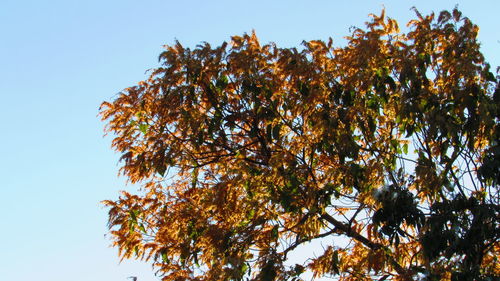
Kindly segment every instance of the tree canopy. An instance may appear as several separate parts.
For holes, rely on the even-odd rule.
[[[400,32],[396,21],[383,15],[372,15],[365,28],[354,28],[345,47],[334,47],[331,39],[326,42],[318,40],[304,42],[301,48],[279,48],[273,43],[262,45],[254,33],[232,37],[230,42],[217,47],[205,43],[192,49],[177,43],[159,55],[161,66],[151,71],[148,79],[122,91],[110,102],[102,103],[100,114],[113,138],[112,147],[121,153],[121,171],[131,183],[141,183],[142,191],[135,194],[125,192],[116,200],[108,200],[110,232],[122,258],[138,258],[151,262],[164,280],[300,280],[305,271],[317,277],[333,277],[342,280],[441,280],[490,280],[500,276],[499,182],[500,178],[499,75],[493,73],[481,52],[477,39],[478,27],[455,9],[425,16],[415,10],[416,18],[408,23],[409,32]],[[325,241],[321,251],[298,263],[288,260],[290,253],[316,239]]]

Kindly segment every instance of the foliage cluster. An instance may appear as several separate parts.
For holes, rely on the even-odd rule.
[[[191,50],[178,43],[168,47],[160,56],[162,66],[152,71],[150,78],[124,90],[113,101],[102,103],[101,115],[114,139],[112,145],[122,156],[122,173],[133,183],[143,183],[143,193],[136,195],[124,192],[119,199],[104,201],[109,208],[109,223],[114,241],[124,259],[134,257],[152,261],[164,280],[300,280],[305,270],[317,277],[336,276],[342,280],[380,280],[449,279],[454,280],[491,279],[500,276],[499,182],[500,176],[499,77],[493,74],[480,51],[477,39],[478,27],[456,10],[423,16],[416,11],[416,19],[409,22],[409,32],[401,33],[394,19],[373,15],[365,29],[354,29],[345,47],[333,47],[332,40],[303,42],[303,48],[279,48],[273,43],[261,45],[255,35],[233,36],[231,42],[214,48],[206,43]],[[346,245],[333,243],[302,264],[291,264],[286,258],[301,245],[327,237],[343,237],[351,241]]]

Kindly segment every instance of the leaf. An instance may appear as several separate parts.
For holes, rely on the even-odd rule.
[[[281,125],[279,124],[275,126],[274,126],[272,131],[272,135],[274,139],[275,140],[279,140],[280,138],[280,133]]]
[[[277,240],[279,236],[278,231],[278,226],[276,225],[274,226],[273,227],[271,233],[271,237],[273,240]]]
[[[158,174],[163,177],[164,175],[165,177],[165,173],[167,169],[167,166],[162,163],[161,163],[157,165],[156,164],[155,168]]]
[[[221,91],[225,89],[228,84],[229,81],[227,76],[223,75],[221,76],[220,76],[216,83],[216,87]]]
[[[149,126],[147,124],[143,123],[139,124],[139,130],[144,134],[146,134]]]
[[[459,21],[461,20],[461,16],[462,14],[459,10],[455,8],[452,13],[455,21]]]
[[[338,250],[335,250],[332,257],[331,270],[336,274],[340,274],[339,265],[339,257]]]
[[[139,224],[139,228],[143,233],[147,233],[145,228],[143,224],[141,223]]]
[[[249,267],[247,263],[246,264],[245,262],[241,268],[241,273],[240,273],[242,277],[249,269]]]
[[[133,222],[137,222],[137,218],[138,212],[137,210],[132,210],[129,212],[130,216],[130,217]]]
[[[171,263],[170,262],[170,260],[169,259],[166,251],[162,251],[161,254],[162,261],[167,264]]]

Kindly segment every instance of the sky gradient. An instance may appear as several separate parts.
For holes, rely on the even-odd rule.
[[[299,46],[302,40],[334,38],[334,45],[341,46],[351,26],[363,27],[370,13],[379,14],[384,6],[387,15],[397,20],[402,28],[414,14],[410,8],[415,5],[423,14],[444,9],[452,10],[456,3],[461,11],[480,27],[479,39],[483,53],[494,69],[500,65],[500,39],[498,15],[500,4],[499,0],[455,1],[270,1],[156,1],[148,0],[70,1],[49,0],[43,1],[2,0],[0,4],[0,135],[0,212],[1,216],[0,247],[0,279],[7,281],[76,281],[93,280],[122,281],[132,275],[139,277],[138,281],[158,281],[148,264],[124,261],[120,265],[116,250],[110,247],[106,232],[107,211],[100,204],[100,200],[117,198],[119,189],[136,190],[135,186],[126,186],[124,177],[118,177],[119,156],[110,149],[111,137],[103,137],[103,124],[97,116],[100,102],[112,99],[117,92],[146,78],[145,70],[158,66],[157,59],[163,45],[174,43],[176,39],[186,46],[193,47],[204,40],[216,46],[236,35],[255,30],[262,43],[272,41],[281,47]]]

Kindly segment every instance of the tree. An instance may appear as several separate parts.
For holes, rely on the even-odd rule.
[[[332,40],[303,42],[303,48],[279,48],[274,44],[261,45],[255,34],[232,37],[231,43],[212,48],[207,42],[191,50],[178,43],[168,47],[159,57],[162,66],[152,71],[150,78],[122,91],[113,101],[102,103],[100,114],[114,137],[112,145],[121,154],[122,172],[130,182],[143,184],[142,192],[135,194],[123,192],[119,199],[104,201],[109,208],[109,223],[114,243],[122,258],[138,258],[151,261],[164,280],[300,280],[301,273],[308,271],[319,277],[335,276],[343,280],[418,280],[490,280],[500,276],[499,182],[500,178],[499,75],[495,76],[481,54],[476,38],[478,27],[456,10],[423,16],[416,10],[416,19],[409,22],[409,32],[401,33],[394,19],[373,15],[365,29],[355,29],[344,48],[333,47]],[[290,253],[311,240],[344,236],[350,243],[333,242],[301,264],[292,264],[287,258]]]

